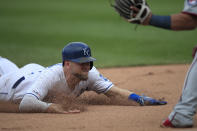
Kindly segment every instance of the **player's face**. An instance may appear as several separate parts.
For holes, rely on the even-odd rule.
[[[90,62],[84,63],[77,63],[71,62],[71,69],[70,67],[71,71],[71,72],[73,75],[81,80],[87,80],[88,78],[88,73],[90,69]]]

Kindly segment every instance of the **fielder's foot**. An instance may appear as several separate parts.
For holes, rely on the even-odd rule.
[[[169,119],[165,119],[167,120],[163,121],[161,125],[160,126],[160,127],[165,128],[170,128],[168,127],[173,128],[174,126]]]
[[[161,125],[160,126],[160,127],[165,128],[190,128],[194,126],[192,125],[180,125],[176,126],[178,125],[174,126],[169,119],[165,119],[167,120],[163,121]]]

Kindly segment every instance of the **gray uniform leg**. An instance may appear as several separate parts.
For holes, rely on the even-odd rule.
[[[177,127],[189,127],[193,125],[193,117],[196,112],[197,106],[197,53],[192,63],[185,79],[184,86],[183,88],[181,97],[179,101],[174,108],[174,109],[169,116],[169,119],[174,126]]]

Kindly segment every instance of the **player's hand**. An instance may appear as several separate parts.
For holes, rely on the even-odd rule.
[[[142,95],[139,101],[137,102],[141,104],[140,105],[144,106],[149,105],[164,105],[168,103],[162,99],[158,100],[154,99],[153,98]]]
[[[144,24],[144,25],[148,24],[147,20],[151,18],[148,17],[151,17],[151,11],[146,1],[147,0],[114,0],[114,4],[111,3],[111,6],[114,7],[115,11],[123,18],[127,20],[128,22],[136,24]]]
[[[133,12],[132,17],[135,18],[139,12],[140,10],[140,9],[134,6],[131,6],[130,8]],[[147,16],[141,24],[145,25],[149,25],[149,22],[152,16],[152,12],[149,12],[148,16]]]
[[[65,114],[76,113],[80,113],[80,110],[77,109],[65,111],[61,105],[57,104],[54,104],[54,103],[50,105],[46,111],[48,113],[60,113]]]
[[[194,59],[197,49],[197,45],[193,48],[192,56]]]

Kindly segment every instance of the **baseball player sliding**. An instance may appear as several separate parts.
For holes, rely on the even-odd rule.
[[[103,93],[110,98],[114,100],[122,99],[133,101],[142,105],[164,105],[168,102],[158,100],[148,97],[144,96],[140,96],[134,93],[127,90],[116,87],[111,81],[101,75],[97,69],[93,65],[93,61],[97,60],[91,56],[91,51],[88,45],[84,43],[80,42],[71,42],[64,47],[62,51],[62,63],[56,64],[52,66],[45,68],[43,66],[36,64],[29,64],[19,69],[14,63],[5,58],[0,58],[0,69],[1,73],[0,82],[0,100],[5,101],[11,101],[19,104],[19,108],[20,112],[37,112],[60,113],[76,113],[81,111],[77,110],[65,111],[62,106],[57,104],[44,102],[43,100],[47,95],[50,90],[61,90],[64,94],[68,96],[72,96],[76,97],[80,95],[85,91],[94,91],[97,93]]]
[[[129,22],[137,24],[150,25],[160,28],[171,30],[191,30],[196,28],[197,26],[197,0],[185,0],[184,4],[184,8],[182,12],[180,13],[175,14],[166,16],[156,15],[152,14],[145,0],[115,0],[115,3],[116,4],[112,5],[115,9],[120,15],[122,17],[128,21]],[[196,81],[197,75],[197,63],[196,48],[195,49],[193,55],[195,57],[187,74],[183,88],[182,94],[180,99],[168,117],[161,125],[163,127],[192,127],[193,125],[193,117],[196,112],[197,108],[197,85]]]

